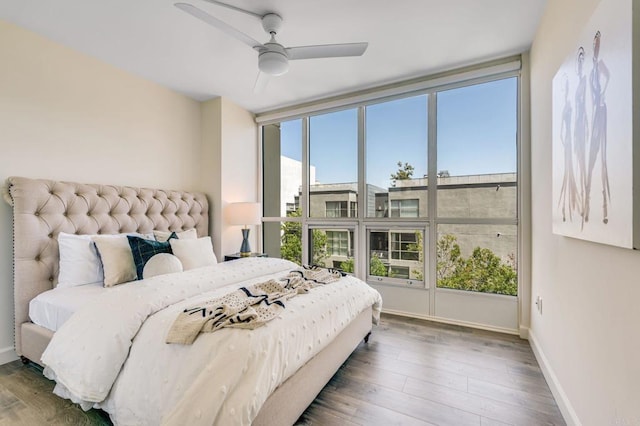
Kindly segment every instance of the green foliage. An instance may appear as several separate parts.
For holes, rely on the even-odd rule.
[[[302,261],[302,243],[301,245],[302,237],[302,227],[300,222],[284,222],[282,225],[281,248],[280,250],[281,254],[281,258],[289,260],[300,265]],[[293,217],[300,216],[299,210],[298,212],[291,212],[288,216]]]
[[[312,263],[316,265],[324,265],[324,261],[328,258],[327,247],[327,239],[326,232],[321,230],[313,229],[312,232],[313,252],[312,253],[313,256]]]
[[[381,260],[378,256],[372,255],[370,261],[370,275],[374,276],[387,277],[388,275],[388,268]]]
[[[284,222],[282,225],[281,248],[281,258],[289,260],[300,265],[302,262],[302,224],[299,222]],[[312,230],[313,246],[313,257],[312,264],[322,265],[327,256],[327,240],[326,233],[320,230]],[[289,212],[287,217],[301,217],[301,212],[299,208],[295,211]]]
[[[354,273],[354,258],[348,258],[348,259],[340,264],[340,269],[341,269],[345,272],[350,273]]]
[[[416,239],[416,243],[408,244],[408,250],[414,252],[418,252],[418,260],[423,266],[424,262],[423,237],[423,232],[415,232]],[[412,269],[411,275],[414,279],[419,280],[423,280],[423,268],[419,269]]]
[[[414,167],[410,164],[406,162],[403,164],[400,160],[397,163],[398,168],[397,172],[390,175],[391,183],[395,187],[397,180],[406,180],[410,179],[413,175],[414,171]]]
[[[437,244],[437,283],[438,287],[517,296],[517,274],[513,255],[509,256],[508,260],[504,262],[490,250],[486,248],[476,247],[469,258],[463,257],[455,236],[447,234],[440,238]]]

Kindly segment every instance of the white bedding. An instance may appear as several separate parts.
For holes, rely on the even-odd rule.
[[[104,294],[104,292],[110,290],[104,288],[102,284],[98,283],[79,286],[57,288],[41,293],[29,302],[29,317],[33,323],[52,331],[57,331],[74,313],[97,297]]]
[[[249,425],[273,390],[321,350],[361,312],[369,306],[374,305],[374,314],[379,315],[381,300],[378,293],[360,280],[349,276],[337,282],[316,288],[287,302],[286,308],[278,318],[255,330],[225,329],[199,336],[193,345],[187,346],[164,343],[167,331],[180,311],[206,299],[223,295],[240,287],[283,276],[296,265],[279,259],[250,258],[177,274],[157,277],[111,290],[109,297],[101,297],[80,310],[57,332],[42,358],[47,376],[57,380],[56,393],[87,406],[97,406],[110,413],[115,424],[128,425],[189,424]],[[121,292],[118,298],[110,296]]]

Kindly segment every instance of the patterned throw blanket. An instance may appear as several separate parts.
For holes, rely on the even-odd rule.
[[[285,307],[285,301],[300,294],[309,292],[311,288],[336,281],[343,275],[340,271],[312,266],[304,266],[303,268],[292,271],[286,276],[278,280],[272,280],[239,289],[224,296],[203,303],[202,305],[186,309],[177,317],[169,331],[166,343],[192,344],[201,332],[212,332],[225,327],[252,329],[259,327],[276,317]]]

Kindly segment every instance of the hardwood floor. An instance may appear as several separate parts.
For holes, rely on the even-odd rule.
[[[431,322],[383,314],[380,326],[375,327],[368,344],[362,343],[300,418],[296,425],[456,425],[565,425],[564,421],[527,342],[517,337]],[[75,405],[52,394],[53,383],[44,378],[38,368],[15,362],[0,366],[0,425],[111,425],[108,416],[99,410],[84,412]]]
[[[393,425],[565,425],[564,421],[527,341],[512,336],[455,326],[383,314],[381,325],[375,328],[368,344],[361,344],[299,420],[299,425]]]

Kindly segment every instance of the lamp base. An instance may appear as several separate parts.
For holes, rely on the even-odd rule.
[[[251,250],[248,238],[250,230],[247,228],[243,228],[242,231],[243,239],[242,244],[240,249],[240,253],[241,257],[249,257],[251,254]]]

